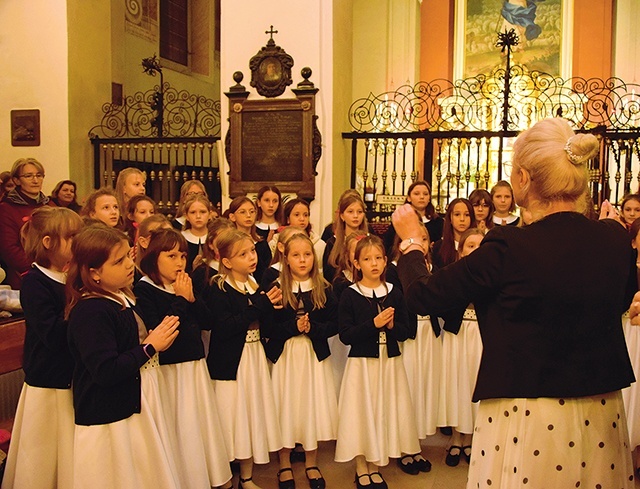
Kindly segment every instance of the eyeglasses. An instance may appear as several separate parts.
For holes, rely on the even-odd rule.
[[[39,179],[43,179],[45,175],[42,173],[28,173],[26,174],[20,175],[19,178],[23,178],[28,180]]]
[[[236,211],[235,214],[244,215],[252,215],[256,214],[256,211],[252,209],[248,210],[249,211],[243,209]]]

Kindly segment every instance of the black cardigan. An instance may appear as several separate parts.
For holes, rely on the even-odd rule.
[[[23,276],[20,294],[20,301],[24,312],[26,328],[23,355],[23,368],[25,375],[25,382],[30,386],[46,388],[69,389],[71,385],[74,363],[67,341],[67,322],[64,318],[65,301],[65,285],[50,278],[34,266]]]
[[[212,313],[211,332],[209,351],[207,358],[207,364],[211,378],[215,380],[236,380],[237,371],[244,346],[247,332],[251,323],[265,318],[271,308],[265,294],[257,293],[244,295],[226,282],[223,291],[215,282],[205,290],[204,299],[207,306]]]
[[[310,330],[307,334],[311,341],[318,361],[322,361],[331,355],[327,339],[338,333],[338,306],[337,301],[329,286],[325,289],[326,297],[326,302],[323,308],[314,310],[310,291],[300,293],[305,312],[309,314],[309,318],[311,325]],[[277,362],[284,348],[285,343],[288,339],[302,334],[297,327],[296,310],[290,307],[275,309],[270,319],[264,322],[264,331],[269,340],[265,345],[265,349],[267,356],[273,363]]]
[[[137,299],[136,307],[148,329],[154,329],[167,315],[178,316],[180,321],[179,333],[174,342],[167,350],[160,352],[159,357],[160,364],[172,364],[198,360],[204,357],[204,348],[201,336],[201,329],[211,329],[208,320],[210,314],[205,304],[198,298],[193,304],[183,298],[159,288],[143,279],[135,285],[134,290]]]
[[[473,400],[496,398],[579,397],[611,392],[628,386],[634,379],[621,324],[621,316],[628,306],[636,286],[629,237],[624,228],[614,221],[591,221],[576,212],[562,212],[553,214],[526,227],[496,226],[487,234],[479,248],[474,253],[429,276],[421,252],[412,251],[399,259],[399,272],[410,308],[419,314],[462,313],[471,301],[475,306],[483,343],[483,353]]]
[[[398,287],[386,284],[391,289],[388,295],[381,298],[383,308],[395,307],[393,329],[383,328],[376,328],[373,320],[379,313],[374,301],[364,296],[352,287],[348,287],[342,294],[339,306],[339,330],[340,340],[345,344],[351,346],[348,357],[379,357],[379,332],[386,331],[387,338],[387,351],[388,357],[400,356],[399,342],[415,336],[416,324],[409,321],[407,307],[401,292]]]
[[[140,367],[149,360],[139,342],[138,327],[132,307],[123,309],[122,305],[108,298],[93,297],[81,300],[72,310],[69,320],[68,336],[71,352],[76,361],[73,377],[73,393],[76,424],[81,425],[107,424],[125,419],[136,413],[141,413],[141,392]]]

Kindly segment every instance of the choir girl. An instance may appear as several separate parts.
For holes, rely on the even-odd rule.
[[[207,235],[205,243],[202,249],[202,261],[192,272],[191,276],[193,281],[193,285],[196,295],[201,295],[211,278],[217,274],[219,270],[219,257],[215,245],[215,240],[219,234],[225,230],[235,229],[235,225],[229,220],[225,218],[217,218],[209,222]]]
[[[472,227],[476,227],[475,216],[472,205],[469,200],[462,198],[456,198],[449,203],[445,216],[443,230],[443,237],[433,245],[433,260],[434,264],[437,268],[441,268],[456,261],[460,237],[463,232]]]
[[[495,210],[493,216],[494,225],[507,225],[516,226],[519,224],[520,218],[515,214],[516,206],[516,202],[514,198],[513,190],[509,182],[501,180],[492,187],[491,191],[491,195]]]
[[[188,244],[187,262],[186,271],[190,274],[194,267],[194,262],[198,256],[202,256],[202,251],[208,231],[207,226],[211,218],[213,208],[211,203],[205,195],[197,194],[188,198],[184,203],[183,210],[186,220],[182,233]]]
[[[268,243],[273,237],[276,231],[281,225],[283,221],[282,198],[280,190],[275,186],[263,186],[258,190],[256,198],[257,216],[256,227],[256,231],[259,236]]]
[[[640,478],[640,389],[637,381],[621,391],[624,403],[629,433],[630,445],[636,476]],[[623,315],[623,325],[626,343],[636,379],[640,378],[640,328],[630,323],[628,312]],[[640,219],[636,219],[631,225],[630,230],[631,244],[635,251],[636,263],[636,273],[640,275],[640,261],[638,258],[638,251],[640,248]]]
[[[416,330],[402,344],[402,358],[406,373],[412,398],[419,440],[436,433],[439,396],[442,353],[442,340],[439,321],[434,316],[433,323],[430,316],[416,316],[410,313],[409,316],[412,321],[416,321]],[[419,453],[411,455],[407,455],[398,460],[398,466],[405,472],[414,475],[421,471],[429,472],[432,464]],[[397,269],[396,265],[399,254],[400,239],[396,236],[394,248],[394,261],[388,266],[387,281],[402,290],[402,286],[397,275]],[[430,243],[427,229],[423,227],[421,231],[422,235],[417,237],[424,253],[424,258],[428,269],[433,270],[430,258]]]
[[[258,259],[257,267],[253,275],[259,284],[265,271],[268,268],[272,258],[272,252],[267,241],[261,238],[256,231],[256,205],[252,200],[245,196],[239,196],[232,200],[227,211],[228,217],[235,225],[237,229],[246,233],[253,239]]]
[[[215,397],[208,374],[201,334],[201,329],[208,329],[210,313],[202,300],[195,296],[191,279],[185,271],[187,250],[187,243],[182,234],[174,229],[160,229],[152,232],[149,245],[140,263],[140,267],[145,275],[134,287],[138,307],[145,325],[156,325],[166,316],[177,316],[180,322],[179,334],[171,346],[159,355],[160,369],[163,373],[160,386],[164,415],[170,425],[176,426],[171,432],[171,444],[177,456],[178,468],[183,487],[206,487],[229,486],[231,475],[227,453],[218,415]]]
[[[310,213],[310,207],[308,202],[302,199],[296,198],[287,201],[284,207],[284,224],[287,226],[293,226],[306,232],[314,245],[315,252],[317,257],[324,257],[324,250],[326,243],[314,233],[309,219]],[[276,237],[274,237],[269,244],[272,250],[274,249]],[[320,270],[322,271],[322,263],[319,261]]]
[[[75,212],[66,208],[41,207],[35,210],[21,230],[22,241],[27,257],[33,264],[22,280],[20,299],[26,323],[23,365],[25,380],[16,411],[10,448],[2,488],[54,489],[58,487],[71,487],[73,480],[73,447],[74,425],[71,385],[74,363],[67,341],[67,322],[64,317],[66,272],[71,256],[71,242],[84,223]]]
[[[138,226],[137,231],[138,238],[135,244],[135,251],[133,254],[136,267],[139,268],[140,261],[145,252],[148,247],[152,231],[160,228],[165,229],[171,228],[171,224],[163,214],[158,213],[150,216],[143,220]],[[136,281],[133,283],[137,283],[137,279]]]
[[[472,205],[476,222],[476,226],[486,234],[491,229],[496,225],[493,220],[493,216],[495,209],[491,195],[486,189],[475,189],[469,196],[469,200]]]
[[[384,280],[386,261],[383,243],[378,237],[368,236],[361,239],[356,246],[354,264],[358,274],[356,283],[343,291],[339,307],[339,329],[340,339],[351,347],[342,383],[339,400],[339,419],[335,461],[346,462],[355,459],[356,467],[355,483],[358,488],[375,487],[388,487],[377,467],[387,465],[389,457],[400,458],[404,454],[420,453],[420,447],[407,378],[400,356],[399,342],[406,340],[412,333],[405,302],[400,290]]]
[[[620,208],[620,217],[622,221],[629,230],[631,226],[636,219],[640,218],[640,194],[630,194],[625,196],[621,203]]]
[[[180,231],[184,228],[186,220],[184,213],[184,205],[187,199],[195,195],[200,194],[208,198],[208,196],[204,185],[200,180],[192,179],[194,180],[189,180],[183,183],[180,189],[180,192],[176,215],[171,223],[174,228]]]
[[[129,167],[120,171],[116,180],[115,193],[118,201],[118,205],[123,213],[126,208],[129,201],[135,195],[145,195],[146,174],[137,168]]]
[[[134,300],[131,290],[135,266],[129,255],[129,245],[125,233],[102,225],[92,225],[81,230],[73,239],[71,261],[67,283],[68,340],[75,364],[72,382],[75,417],[73,488],[103,488],[124,487],[173,489],[180,486],[172,447],[168,444],[170,427],[166,423],[159,394],[158,352],[166,350],[178,335],[178,318],[167,316],[147,334],[146,327],[133,308]]]
[[[120,208],[115,193],[109,188],[104,187],[94,191],[88,196],[80,213],[81,216],[90,220],[99,221],[110,227],[115,227],[119,225],[120,221]]]
[[[427,229],[429,233],[431,243],[435,243],[442,238],[444,221],[437,211],[431,200],[431,187],[429,183],[423,180],[417,180],[410,185],[407,192],[407,197],[405,202],[410,204],[419,214],[423,223]],[[396,233],[392,223],[388,229],[383,238],[387,252],[390,253],[392,249]]]
[[[155,201],[146,195],[136,195],[130,199],[125,211],[124,222],[124,231],[129,237],[131,245],[133,249],[135,260],[135,245],[137,241],[138,233],[138,227],[143,220],[157,212],[157,207]]]
[[[285,249],[286,242],[295,234],[307,234],[303,231],[293,226],[288,226],[282,228],[276,236],[276,244],[270,266],[264,273],[261,281],[261,285],[264,289],[277,280],[280,274],[282,267],[282,261]]]
[[[204,293],[205,301],[210,310],[215,312],[212,322],[211,339],[207,361],[210,376],[213,381],[222,426],[229,455],[240,462],[240,489],[255,489],[259,487],[252,481],[253,463],[264,464],[269,463],[269,453],[282,449],[280,429],[266,355],[260,339],[261,320],[272,310],[271,304],[282,301],[282,294],[276,286],[265,294],[258,291],[258,286],[252,275],[257,265],[257,257],[253,240],[250,236],[240,230],[229,230],[220,234],[215,242],[220,262],[220,270]]]
[[[482,352],[482,344],[474,308],[471,304],[464,313],[463,318],[455,318],[445,319],[443,338],[443,358],[440,391],[440,405],[439,422],[440,426],[453,426],[453,432],[445,462],[449,466],[458,466],[461,456],[469,463],[471,456],[471,440],[478,407],[477,403],[471,403]],[[484,236],[484,232],[478,228],[471,228],[461,234],[458,252],[458,258],[466,257],[478,248]]]
[[[365,213],[365,205],[360,196],[357,192],[347,191],[340,197],[333,225],[333,236],[327,241],[322,260],[322,269],[324,277],[327,281],[332,282],[338,266],[338,262],[344,248],[346,235],[356,232],[368,233],[368,225]]]
[[[291,489],[295,487],[291,466],[290,453],[299,442],[305,451],[305,472],[311,489],[324,489],[325,481],[317,465],[317,450],[319,441],[335,440],[336,435],[338,408],[331,364],[328,359],[330,355],[328,339],[338,333],[337,314],[337,303],[328,283],[320,275],[311,240],[307,235],[299,233],[290,237],[285,243],[281,271],[278,282],[282,292],[283,308],[275,310],[272,319],[266,322],[266,333],[269,339],[265,346],[268,358],[273,362],[272,377],[284,448],[279,452],[280,468],[278,474],[279,488]]]

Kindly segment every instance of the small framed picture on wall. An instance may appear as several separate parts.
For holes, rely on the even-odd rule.
[[[12,146],[40,146],[40,111],[37,109],[26,109],[24,110],[11,110],[11,138]]]

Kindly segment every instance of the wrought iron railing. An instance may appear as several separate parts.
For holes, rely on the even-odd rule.
[[[438,80],[400,87],[396,90],[356,100],[349,110],[349,121],[354,131],[343,133],[343,138],[351,141],[352,187],[361,190],[369,205],[369,217],[379,220],[388,216],[411,182],[419,178],[431,182],[434,203],[441,213],[451,198],[467,196],[474,188],[489,188],[498,181],[509,176],[511,147],[515,136],[541,119],[549,117],[563,117],[569,121],[577,132],[594,132],[601,140],[601,151],[599,157],[590,162],[590,183],[593,200],[597,206],[605,197],[617,202],[628,192],[637,191],[640,180],[640,85],[626,83],[617,77],[605,80],[574,77],[566,80],[519,66],[510,66],[510,51],[517,39],[512,32],[499,35],[498,46],[506,51],[506,67],[458,81]]]
[[[142,61],[145,72],[153,76],[160,74],[160,84],[145,92],[138,92],[124,98],[122,105],[109,103],[103,105],[103,116],[101,122],[90,130],[89,134],[94,150],[94,187],[114,186],[118,171],[127,167],[135,167],[147,173],[147,194],[156,200],[161,210],[172,214],[176,209],[180,187],[184,181],[191,179],[201,180],[207,189],[211,201],[219,206],[221,199],[221,193],[219,173],[220,152],[220,101],[173,88],[162,77],[162,69],[155,56]]]

